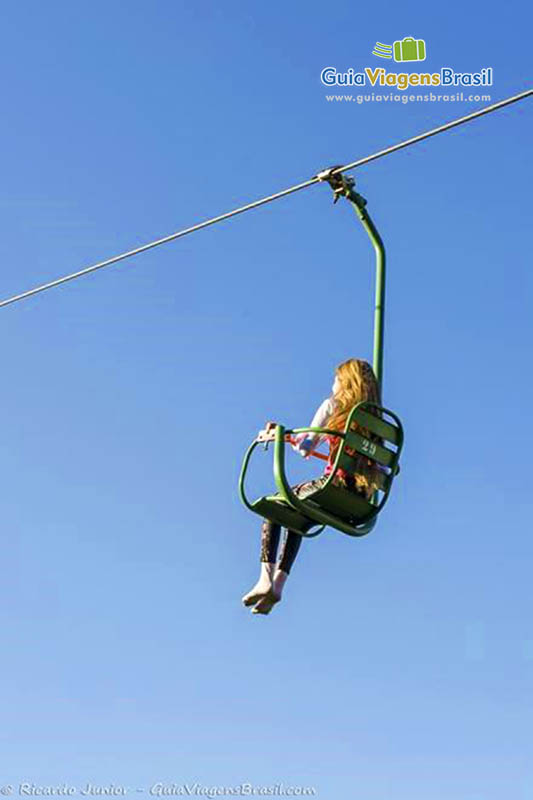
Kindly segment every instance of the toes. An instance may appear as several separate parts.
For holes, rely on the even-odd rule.
[[[269,592],[256,604],[252,610],[252,614],[258,614],[267,615],[275,604],[278,603],[281,598],[275,595],[271,592]]]
[[[270,588],[260,587],[254,587],[251,591],[242,597],[242,602],[244,606],[250,606],[255,605],[259,601],[260,601],[268,595],[270,591]]]
[[[270,613],[272,606],[270,605],[266,606],[259,603],[252,609],[252,614],[255,614],[266,615]]]
[[[253,593],[255,594],[250,594],[246,595],[242,598],[242,602],[244,606],[248,606],[255,605],[264,595],[257,593]]]

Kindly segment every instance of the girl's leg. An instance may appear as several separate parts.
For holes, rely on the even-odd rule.
[[[280,560],[275,569],[275,561],[280,535],[280,526],[264,520],[262,538],[262,569],[261,578],[251,592],[243,598],[244,605],[254,605],[253,613],[260,614],[268,614],[274,605],[281,600],[283,588],[301,546],[302,536],[294,531],[287,530],[283,544]],[[320,488],[327,478],[323,477],[294,486],[293,489],[298,496],[303,498]],[[261,584],[261,591],[256,590]],[[268,583],[268,589],[264,590]],[[263,569],[265,577],[263,580]]]
[[[302,536],[294,531],[287,530],[285,536],[278,565],[277,564],[278,569],[284,572],[288,575],[298,554],[302,541]]]
[[[300,548],[302,540],[302,536],[294,531],[287,530],[285,535],[280,558],[273,576],[272,585],[269,591],[258,601],[253,610],[253,613],[260,614],[268,614],[274,605],[281,600],[284,586]]]
[[[268,593],[272,586],[276,562],[281,530],[281,526],[278,524],[265,519],[262,524],[261,533],[261,570],[259,579],[255,585],[242,599],[243,605],[248,606],[254,605]]]
[[[276,563],[279,544],[281,531],[281,526],[277,523],[264,519],[262,523],[261,532],[261,555],[260,559],[262,564],[265,563],[274,564]]]

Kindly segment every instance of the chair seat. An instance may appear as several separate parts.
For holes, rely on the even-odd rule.
[[[345,490],[330,484],[325,489],[321,489],[305,499],[310,499],[320,507],[344,520],[357,524],[364,521],[371,514],[375,512],[375,507],[362,495],[352,491]]]
[[[305,533],[313,527],[320,524],[310,519],[291,507],[278,495],[261,497],[252,504],[253,510],[265,518],[277,523],[283,527],[299,532]]]
[[[343,521],[352,525],[358,525],[366,521],[375,511],[375,507],[359,494],[330,485],[324,489],[320,489],[300,499],[312,511],[313,507],[324,510],[334,515]],[[252,504],[254,511],[271,520],[287,528],[304,533],[313,527],[320,524],[291,507],[278,493],[260,498]]]

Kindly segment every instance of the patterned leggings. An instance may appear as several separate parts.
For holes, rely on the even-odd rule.
[[[281,533],[281,525],[264,518],[261,530],[261,562],[276,563]],[[278,564],[279,569],[289,573],[299,551],[303,537],[294,531],[287,529],[284,539]],[[292,487],[298,497],[302,498],[321,488],[326,479],[323,475],[321,478],[309,481]]]

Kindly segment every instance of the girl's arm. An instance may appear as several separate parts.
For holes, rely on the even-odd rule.
[[[295,437],[296,443],[291,446],[305,458],[309,457],[309,452],[325,438],[319,434],[303,433]],[[309,426],[310,427],[325,427],[328,420],[334,409],[333,399],[331,396],[324,400],[317,410]]]

